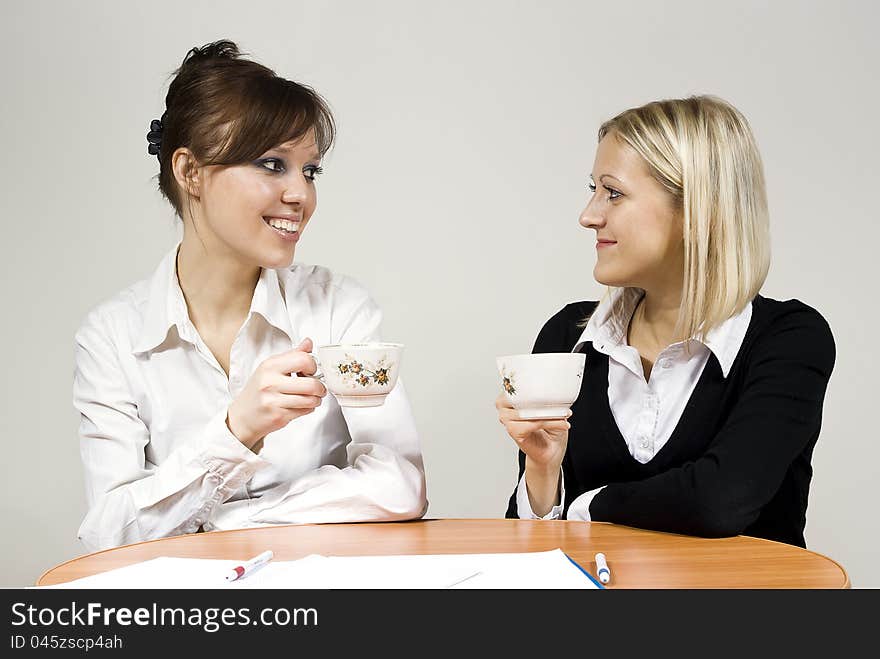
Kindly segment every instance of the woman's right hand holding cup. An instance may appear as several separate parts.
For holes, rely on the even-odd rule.
[[[559,499],[559,480],[562,461],[566,451],[570,425],[567,418],[526,420],[520,419],[517,410],[512,406],[502,392],[495,401],[500,422],[526,456],[526,482],[532,511],[540,517],[546,515]]]
[[[226,422],[231,432],[246,446],[252,450],[266,435],[284,427],[293,420],[312,412],[319,406],[327,391],[322,382],[314,377],[297,377],[314,375],[318,369],[315,359],[310,353],[313,347],[311,339],[306,338],[293,350],[269,357],[258,366],[242,390],[229,406]]]

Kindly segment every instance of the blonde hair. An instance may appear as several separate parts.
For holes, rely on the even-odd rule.
[[[694,337],[703,338],[711,330],[739,312],[757,295],[766,278],[770,262],[769,221],[764,174],[759,152],[747,120],[737,109],[720,98],[702,95],[681,99],[661,100],[627,110],[602,124],[598,133],[599,140],[610,134],[634,149],[646,162],[653,176],[675,199],[683,215],[684,239],[684,272],[682,297],[678,321],[678,330],[682,338]]]

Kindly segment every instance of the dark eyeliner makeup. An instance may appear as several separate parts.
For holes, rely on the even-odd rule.
[[[323,173],[323,168],[319,166],[307,166],[303,171],[309,181],[314,182],[317,177],[318,176]]]
[[[285,163],[282,159],[275,157],[266,157],[254,161],[254,165],[272,173],[283,173],[286,169]]]

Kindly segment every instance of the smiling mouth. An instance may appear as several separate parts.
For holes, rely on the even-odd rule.
[[[287,234],[299,233],[301,222],[297,220],[293,220],[270,217],[264,217],[263,219],[270,227]]]

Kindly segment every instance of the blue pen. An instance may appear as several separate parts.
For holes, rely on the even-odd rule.
[[[595,577],[587,571],[573,559],[569,556],[563,552],[563,553],[570,562],[592,582],[596,587],[600,589],[604,589],[604,586],[600,582],[596,581]]]
[[[597,570],[597,575],[599,579],[603,584],[607,584],[610,580],[611,574],[607,564],[605,554],[600,552],[596,554],[595,559]]]

